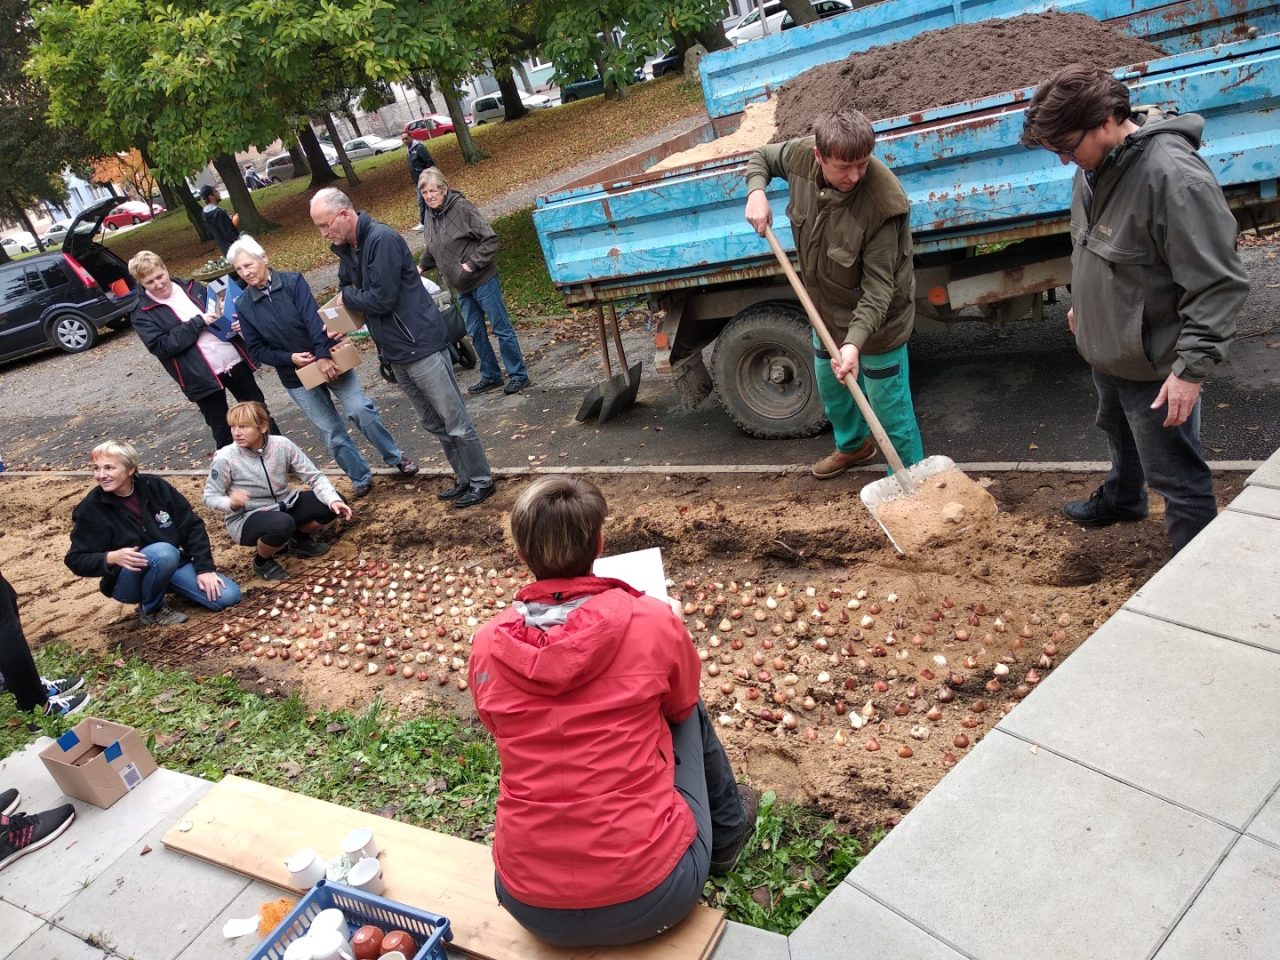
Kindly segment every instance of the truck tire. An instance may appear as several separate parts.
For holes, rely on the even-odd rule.
[[[828,424],[813,371],[814,353],[809,326],[801,307],[788,301],[764,301],[744,309],[719,333],[712,361],[712,376],[722,405],[732,420],[746,433],[764,439],[808,438],[822,431]]]

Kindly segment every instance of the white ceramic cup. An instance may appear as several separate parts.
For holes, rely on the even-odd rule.
[[[399,951],[392,951],[381,955],[377,960],[407,960],[405,954]]]
[[[342,852],[354,862],[366,858],[376,858],[379,853],[379,847],[370,828],[357,828],[348,833],[342,844]]]
[[[292,885],[297,888],[309,889],[325,877],[327,866],[325,862],[313,848],[302,848],[285,860],[284,864],[289,872]]]
[[[312,948],[312,944],[309,937],[305,936],[294,941],[288,945],[283,956],[283,960],[314,960]]]
[[[313,936],[322,930],[335,930],[346,939],[349,939],[351,932],[343,911],[337,908],[329,908],[319,912],[312,921],[308,929],[308,936]]]
[[[349,885],[374,895],[380,895],[385,888],[382,866],[378,860],[373,858],[366,858],[357,862],[352,868],[348,876]]]
[[[354,956],[348,941],[341,933],[333,929],[323,929],[309,934],[306,939],[311,943],[312,960],[354,960]]]

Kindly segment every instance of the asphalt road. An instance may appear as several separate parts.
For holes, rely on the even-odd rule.
[[[946,454],[959,462],[1019,461],[1029,463],[1106,460],[1105,444],[1093,424],[1095,398],[1089,373],[1065,328],[1065,303],[1047,309],[1043,322],[1019,321],[1001,326],[975,322],[916,334],[911,355],[913,390],[928,453]],[[671,382],[653,372],[650,336],[638,318],[624,335],[630,359],[642,359],[646,368],[636,406],[604,425],[574,422],[573,416],[585,391],[602,377],[594,351],[556,339],[550,327],[521,329],[534,385],[514,397],[491,393],[468,401],[494,467],[647,465],[808,464],[830,450],[830,433],[795,441],[762,441],[743,435],[727,417],[714,394],[694,411],[682,411]],[[201,417],[130,331],[108,335],[98,347],[82,355],[46,353],[0,366],[0,449],[10,469],[83,469],[92,446],[106,438],[127,438],[138,446],[149,469],[203,469],[213,446]],[[1229,359],[1206,386],[1202,435],[1212,460],[1262,460],[1280,445],[1280,244],[1243,250],[1254,283]],[[421,429],[399,389],[378,379],[373,363],[365,361],[360,377],[403,447],[426,466],[445,469],[435,441]],[[268,370],[259,379],[282,428],[322,463],[329,462],[323,445]],[[461,372],[464,387],[476,374]]]

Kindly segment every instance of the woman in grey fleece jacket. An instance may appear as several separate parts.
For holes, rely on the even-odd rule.
[[[349,520],[353,513],[330,482],[293,442],[284,436],[268,436],[268,411],[257,401],[233,404],[227,416],[234,442],[216,453],[202,498],[207,506],[227,513],[226,525],[233,542],[257,548],[253,563],[255,574],[267,580],[285,579],[289,573],[273,557],[286,550],[298,556],[315,557],[328,552],[329,544],[313,539],[312,535],[332,522],[335,515]],[[309,485],[310,490],[290,489],[288,480],[290,472]]]

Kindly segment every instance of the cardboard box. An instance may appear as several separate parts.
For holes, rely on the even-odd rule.
[[[319,314],[326,328],[335,334],[340,333],[351,333],[364,326],[363,314],[349,310],[345,307],[337,304],[337,296],[319,308]]]
[[[331,359],[336,363],[340,372],[345,372],[352,369],[360,363],[360,356],[358,351],[352,343],[345,341],[331,348]],[[316,362],[296,369],[296,373],[304,386],[311,389],[321,385],[327,382],[324,376],[319,369]]]
[[[83,720],[40,753],[43,763],[64,794],[102,808],[108,808],[158,769],[137,731],[128,726],[90,717]]]

